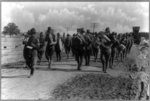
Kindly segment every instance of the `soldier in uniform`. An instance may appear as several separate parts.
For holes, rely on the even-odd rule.
[[[110,28],[108,27],[106,27],[105,32],[106,35],[110,35]]]
[[[106,71],[108,67],[111,68],[111,60],[110,62],[111,58],[111,50],[112,52],[111,48],[113,43],[111,41],[109,37],[110,36],[110,32],[109,28],[106,28],[105,32],[100,32],[100,34],[99,34],[101,39],[99,40],[101,40],[100,51],[101,52],[100,55],[101,53],[100,58],[102,62],[103,66],[103,68],[102,69],[104,73],[108,73]]]
[[[67,55],[67,59],[69,59],[69,55],[71,48],[71,37],[68,33],[67,36],[65,40],[65,51]]]
[[[37,53],[38,45],[38,41],[35,37],[36,33],[36,31],[33,27],[30,31],[30,35],[32,36],[30,36],[26,46],[26,52],[27,50],[26,54],[27,58],[26,57],[26,62],[27,66],[31,69],[30,74],[30,76],[29,77],[33,75],[34,73],[34,65],[36,64],[37,60]]]
[[[38,44],[39,43],[38,53],[38,57],[40,61],[39,60],[39,65],[43,56],[45,43],[44,36],[42,32],[41,31],[40,36]]]
[[[26,48],[29,37],[28,33],[24,36],[23,43],[24,47],[23,52],[23,56],[26,62],[27,56],[26,57],[27,52],[26,54],[27,50],[26,52],[27,48]],[[28,68],[27,64],[25,67],[26,68]]]
[[[46,34],[45,41],[47,42],[46,45],[46,49],[45,54],[46,58],[48,61],[49,62],[48,66],[49,70],[51,68],[51,64],[52,56],[55,50],[55,46],[57,41],[56,40],[55,34],[54,36],[52,29],[50,28],[52,27],[48,27],[47,32],[46,30]]]
[[[60,33],[57,33],[57,42],[55,46],[55,49],[57,61],[61,61],[61,54],[63,46],[62,45],[62,40],[60,36]]]
[[[63,36],[62,39],[64,45],[65,42],[66,34],[64,33],[63,32]]]
[[[81,67],[84,53],[85,47],[85,40],[83,35],[84,31],[84,30],[82,27],[81,29],[77,29],[77,35],[76,36],[72,38],[72,50],[75,56],[75,60],[76,60],[78,65],[77,68],[79,70],[81,70]]]
[[[84,42],[82,44],[86,43],[85,42],[84,36],[83,33],[85,32],[83,28],[78,28],[77,31],[77,37],[82,41],[80,42]]]
[[[90,56],[92,52],[92,36],[90,34],[90,30],[87,30],[86,35],[85,33],[84,38],[86,42],[85,46],[85,50],[84,54],[86,62],[85,65],[87,66],[91,65],[89,64],[90,62]]]

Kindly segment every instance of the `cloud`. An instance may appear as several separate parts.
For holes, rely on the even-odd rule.
[[[34,27],[35,23],[35,19],[33,13],[32,12],[28,12],[22,9],[16,10],[15,9],[11,12],[13,12],[13,15],[11,15],[12,20],[13,18],[13,22],[15,22],[20,28],[24,30],[28,30],[29,26],[30,28],[33,27]],[[19,19],[21,20],[18,20]]]
[[[24,7],[15,3],[9,3],[9,6],[6,2],[2,2],[2,7],[1,12],[2,10],[1,14],[2,18],[1,17],[2,24],[0,25],[2,25],[1,29],[3,29],[3,27],[13,20],[10,16],[11,16],[11,13],[13,9],[21,9]]]
[[[60,2],[29,2],[7,2],[3,2],[2,5],[2,29],[9,22],[14,22],[18,25],[21,30],[22,31],[26,31],[32,27],[34,27],[39,31],[45,31],[49,25],[50,26],[54,28],[55,28],[56,32],[60,31],[61,32],[67,31],[67,29],[71,32],[75,31],[77,27],[84,27],[87,29],[91,29],[92,31],[91,23],[94,22],[98,22],[99,26],[94,30],[98,31],[103,30],[108,26],[113,31],[119,32],[123,32],[132,31],[132,26],[138,25],[141,27],[141,31],[149,31],[149,3],[143,2]],[[4,9],[7,8],[9,9]]]
[[[46,19],[46,15],[40,14],[39,17],[39,21],[44,21]]]
[[[49,9],[49,11],[45,14],[43,14],[39,15],[39,22],[37,22],[41,25],[44,25],[42,26],[44,27],[39,29],[44,30],[43,28],[47,28],[48,26],[52,26],[58,29],[59,30],[60,30],[59,28],[63,29],[63,32],[65,28],[66,27],[70,26],[70,27],[74,25],[78,25],[78,22],[80,22],[80,24],[83,23],[84,19],[84,16],[80,15],[78,15],[73,11],[68,10],[70,9],[65,8],[63,9],[59,10],[53,9],[55,10]],[[60,27],[58,26],[63,26],[61,27]],[[64,27],[64,28],[61,28],[63,27]]]
[[[116,31],[117,30],[119,32],[127,32],[127,31],[131,32],[133,30],[131,28],[125,25],[125,26],[120,24],[116,24],[118,25],[114,26],[112,31]]]
[[[93,14],[97,14],[98,13],[97,10],[96,10],[94,5],[93,4],[89,4],[86,6],[84,6],[80,8],[82,10],[86,12],[89,12]]]

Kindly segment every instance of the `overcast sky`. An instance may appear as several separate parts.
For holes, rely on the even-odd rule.
[[[57,31],[62,32],[66,32],[67,27],[69,31],[75,31],[79,27],[83,27],[86,29],[91,29],[91,23],[96,22],[97,22],[99,26],[94,30],[99,31],[100,31],[104,30],[107,26],[110,27],[111,32],[112,31],[121,32],[127,32],[132,31],[132,26],[141,26],[140,31],[148,32],[149,30],[149,3],[147,2],[60,2],[9,2],[2,2],[2,28],[10,22],[13,22],[17,24],[21,30],[22,31],[26,31],[31,28],[34,27],[39,31],[44,31],[46,30],[48,26],[50,26],[56,29]]]

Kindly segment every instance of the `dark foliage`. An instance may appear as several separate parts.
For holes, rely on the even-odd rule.
[[[88,74],[78,75],[70,79],[64,83],[57,86],[52,93],[54,98],[56,99],[67,100],[65,99],[78,98],[96,100],[103,100],[116,99],[131,100],[135,99],[135,98],[137,94],[138,87],[137,82],[136,80],[132,80],[129,78],[123,77],[121,76],[117,77],[113,77],[107,74],[93,74],[92,73]]]
[[[16,35],[20,33],[20,30],[16,24],[12,22],[13,23],[8,23],[8,25],[4,27],[3,34],[8,35],[12,36],[10,35]]]

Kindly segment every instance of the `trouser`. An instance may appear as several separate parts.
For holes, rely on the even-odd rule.
[[[34,73],[34,66],[36,65],[37,61],[37,51],[35,50],[30,50],[31,53],[28,55],[28,59],[26,59],[26,63],[28,67],[29,67],[31,71],[30,70],[30,75],[33,75]]]
[[[61,52],[56,52],[57,61],[61,61]]]
[[[41,60],[43,56],[44,50],[40,50],[39,52],[38,50],[38,56],[39,60]]]

